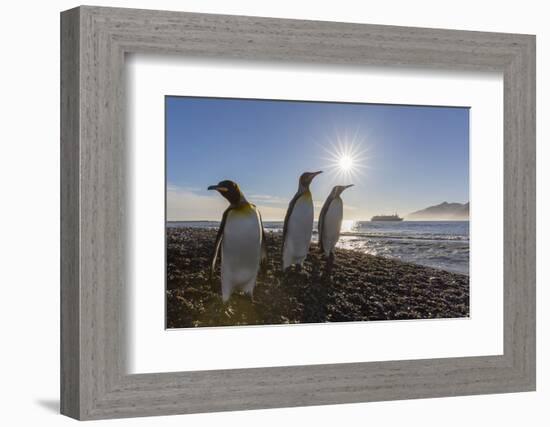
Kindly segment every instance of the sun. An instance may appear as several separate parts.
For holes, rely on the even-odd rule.
[[[338,163],[338,165],[342,172],[351,172],[353,169],[354,160],[350,155],[344,154],[339,158]]]
[[[367,166],[368,161],[367,152],[364,142],[359,140],[356,134],[353,138],[343,137],[337,137],[322,148],[327,156],[323,158],[327,162],[324,168],[331,172],[334,181],[339,185],[351,184],[353,180],[357,180],[363,173]]]

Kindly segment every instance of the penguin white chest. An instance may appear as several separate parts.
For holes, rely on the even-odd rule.
[[[252,207],[248,208],[230,210],[227,216],[222,240],[221,267],[222,295],[223,299],[227,301],[233,290],[239,288],[248,293],[252,294],[260,264],[262,237],[260,219],[255,209]]]
[[[283,254],[283,267],[284,269],[293,264],[301,264],[307,256],[311,240],[314,214],[313,202],[310,194],[306,193],[297,200],[288,219],[287,230],[285,238]]]
[[[341,197],[337,197],[332,200],[323,219],[322,242],[325,254],[328,256],[335,246],[339,239],[343,215],[343,203]]]

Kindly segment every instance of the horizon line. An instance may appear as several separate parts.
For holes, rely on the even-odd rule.
[[[406,217],[401,221],[373,221],[369,219],[353,220],[343,220],[343,221],[366,222],[401,222],[405,221],[410,222],[421,222],[432,221],[437,222],[441,221],[450,222],[461,222],[470,221],[470,218],[464,219],[447,219],[443,218],[439,219],[407,219]],[[220,222],[220,220],[216,220],[212,219],[211,220],[205,219],[182,219],[178,220],[165,220],[166,223],[175,222]],[[284,222],[284,218],[282,219],[263,219],[262,222]],[[315,223],[318,220],[314,220]]]

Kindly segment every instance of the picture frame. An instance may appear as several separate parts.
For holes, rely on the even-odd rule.
[[[535,36],[526,35],[264,18],[82,6],[61,13],[61,414],[82,420],[238,410],[526,391],[536,390],[535,261]],[[502,71],[504,82],[504,256],[503,355],[488,356],[201,371],[143,374],[127,374],[125,307],[127,268],[125,121],[124,59],[127,53],[173,54],[194,57],[277,60],[346,66],[377,65],[397,67],[409,66],[454,70]]]

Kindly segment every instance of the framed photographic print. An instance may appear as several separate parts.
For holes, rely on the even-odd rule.
[[[535,390],[535,36],[94,7],[83,6],[61,14],[62,65],[61,70],[62,169],[61,406],[64,414],[81,420]]]

